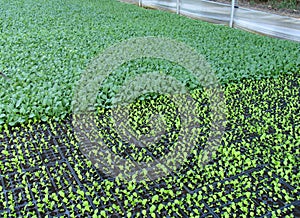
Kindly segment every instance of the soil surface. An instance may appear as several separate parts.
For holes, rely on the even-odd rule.
[[[236,0],[238,6],[240,7],[252,9],[256,10],[263,11],[270,13],[297,18],[300,18],[300,2],[298,2],[297,9],[280,8],[276,7],[271,4],[267,2],[257,2],[246,0]],[[229,0],[209,0],[211,1],[229,4],[231,4],[231,1]]]
[[[257,2],[246,0],[237,0],[235,1],[239,3],[237,5],[240,7],[257,10],[280,15],[285,16],[296,18],[299,18],[300,20],[300,1],[298,4],[297,9],[279,8],[277,8],[273,6],[267,2]],[[231,0],[209,0],[211,1],[229,4],[231,4]],[[138,1],[136,0],[118,0],[120,1],[129,3],[138,4]]]

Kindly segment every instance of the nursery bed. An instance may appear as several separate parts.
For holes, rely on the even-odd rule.
[[[300,156],[300,76],[299,43],[264,37],[159,11],[149,10],[111,0],[91,0],[43,1],[1,0],[0,15],[1,30],[0,45],[0,217],[96,217],[100,216],[199,217],[280,217],[284,215],[295,217],[299,216],[300,186],[299,160]],[[137,182],[114,177],[95,165],[87,150],[82,149],[77,136],[71,106],[75,87],[91,61],[111,45],[133,37],[158,36],[185,43],[204,56],[219,79],[227,106],[225,132],[217,151],[206,165],[202,167],[200,153],[205,148],[207,137],[207,125],[211,123],[210,105],[203,89],[186,69],[167,60],[151,59],[141,59],[129,61],[112,72],[99,89],[97,104],[98,113],[95,119],[99,131],[113,153],[137,161],[149,161],[169,153],[173,146],[172,141],[178,136],[181,125],[175,105],[168,100],[168,96],[145,96],[128,105],[134,109],[129,120],[136,131],[147,132],[151,126],[143,114],[150,116],[157,111],[165,109],[167,130],[162,141],[155,146],[139,149],[119,139],[109,118],[113,111],[111,101],[127,77],[149,72],[166,73],[184,83],[194,100],[199,113],[197,119],[199,133],[195,139],[196,143],[191,145],[193,151],[179,167],[168,175],[151,181]]]
[[[239,84],[228,85],[224,87],[227,105],[230,107],[225,135],[215,157],[204,167],[199,166],[195,156],[167,177],[148,182],[137,183],[130,181],[123,181],[109,176],[93,165],[82,153],[75,137],[71,117],[58,122],[53,121],[24,124],[13,127],[7,127],[0,133],[1,204],[0,210],[1,216],[23,216],[31,214],[42,217],[47,216],[87,216],[92,214],[110,216],[134,216],[144,213],[149,216],[194,217],[231,217],[235,216],[276,217],[285,215],[298,216],[300,207],[299,182],[300,133],[299,110],[300,74],[295,74],[275,79],[245,80]],[[102,120],[103,110],[98,118]],[[250,95],[251,90],[256,91]]]

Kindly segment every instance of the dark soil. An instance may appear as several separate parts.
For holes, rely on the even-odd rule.
[[[289,8],[281,6],[280,5],[280,1],[276,3],[277,2],[269,2],[250,0],[236,0],[238,6],[240,7],[257,10],[266,12],[295,18],[299,18],[300,20],[300,1],[298,0],[297,0],[296,5],[294,8]],[[231,0],[209,0],[211,1],[223,3],[227,4],[231,4]],[[138,4],[138,0],[118,0],[120,1],[129,3]]]
[[[236,0],[236,5],[238,5],[240,7],[252,9],[266,12],[280,15],[285,16],[293,17],[296,18],[300,18],[300,1],[297,1],[295,8],[288,8],[281,6],[280,7],[280,2],[274,3],[276,2],[268,2],[249,0]],[[231,1],[229,0],[209,0],[222,3],[231,4]]]

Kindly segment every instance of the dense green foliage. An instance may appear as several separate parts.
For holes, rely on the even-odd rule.
[[[300,44],[270,38],[206,23],[163,12],[144,9],[111,0],[68,0],[64,1],[28,0],[1,0],[0,15],[1,32],[0,41],[0,70],[5,75],[0,77],[0,217],[56,217],[60,216],[79,217],[105,217],[109,216],[130,217],[182,217],[253,217],[257,216],[278,217],[292,217],[300,203],[300,94]],[[193,77],[180,66],[159,59],[140,59],[121,66],[108,78],[100,89],[97,104],[110,106],[112,98],[127,79],[137,74],[155,71],[172,75],[184,83],[193,98],[197,100],[196,107],[199,112],[200,133],[197,142],[186,161],[169,175],[149,182],[126,181],[106,175],[83,155],[74,132],[71,115],[71,104],[74,88],[82,73],[93,58],[107,47],[115,43],[136,36],[163,36],[185,42],[207,58],[223,85],[227,109],[227,124],[221,144],[209,163],[203,168],[199,154],[207,142],[207,125],[210,121],[209,106],[205,94]],[[150,161],[154,158],[168,154],[177,139],[181,123],[177,116],[176,106],[164,95],[143,96],[129,105],[130,111],[128,122],[139,136],[148,134],[154,124],[149,118],[157,111],[165,111],[166,133],[157,144],[142,149],[119,139],[111,121],[111,107],[98,107],[98,121],[101,136],[113,153],[138,161]]]

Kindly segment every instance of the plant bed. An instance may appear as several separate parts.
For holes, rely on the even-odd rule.
[[[162,214],[167,217],[207,217],[270,216],[292,215],[299,206],[300,109],[299,88],[300,81],[299,66],[299,44],[259,36],[157,11],[149,11],[110,0],[85,2],[69,0],[63,3],[56,1],[40,3],[30,0],[25,3],[17,0],[13,2],[5,0],[2,5],[5,12],[0,14],[5,27],[1,40],[0,70],[7,74],[8,79],[0,77],[0,193],[0,217],[30,216],[79,217],[100,216],[107,217],[158,217]],[[205,55],[221,81],[227,108],[225,132],[218,148],[206,165],[202,164],[201,153],[205,147],[212,117],[209,114],[210,102],[200,86],[187,70],[169,61],[143,58],[125,63],[109,76],[99,90],[97,101],[98,116],[93,118],[101,135],[111,152],[124,158],[147,163],[169,154],[178,139],[182,137],[180,120],[176,105],[165,96],[154,95],[144,96],[128,105],[130,112],[116,114],[132,128],[127,131],[117,131],[111,120],[113,114],[112,99],[125,81],[137,75],[148,72],[164,72],[184,83],[191,95],[198,115],[193,122],[198,124],[194,143],[186,159],[175,169],[166,164],[171,173],[151,181],[122,180],[107,173],[103,168],[96,166],[97,156],[90,158],[95,145],[91,144],[84,149],[79,142],[71,110],[72,89],[88,62],[107,46],[133,36],[158,35],[186,42]],[[151,127],[157,127],[150,117],[158,112],[164,115],[167,130],[156,143],[143,148],[134,145],[123,138],[129,133],[138,133],[135,141],[147,141]],[[150,176],[157,176],[155,170]]]
[[[18,214],[26,212],[35,214],[55,216],[96,214],[116,217],[130,215],[159,215],[155,211],[159,209],[161,213],[167,216],[196,216],[203,217],[208,216],[219,217],[237,214],[236,216],[247,213],[251,216],[255,214],[270,216],[274,214],[292,214],[299,195],[299,190],[295,188],[299,183],[296,158],[299,153],[299,147],[296,142],[298,135],[297,131],[289,127],[290,123],[297,122],[297,118],[293,120],[282,117],[275,118],[264,113],[264,99],[246,95],[239,102],[246,105],[250,108],[249,113],[254,113],[257,119],[247,121],[238,115],[243,115],[245,109],[241,107],[231,106],[235,111],[229,112],[238,116],[231,116],[221,145],[212,159],[204,168],[199,165],[197,153],[201,149],[201,145],[189,156],[187,161],[169,176],[152,182],[140,183],[133,183],[112,178],[106,175],[82,154],[75,137],[71,120],[61,121],[51,121],[23,126],[22,133],[15,127],[9,127],[1,132],[2,154],[1,164],[3,199],[10,204],[1,210],[3,215],[8,212]],[[272,103],[279,97],[286,96],[297,99],[297,93],[286,89],[284,94],[272,91]],[[275,80],[271,84],[279,90],[295,78],[291,76],[283,79],[280,83]],[[19,202],[18,194],[13,194],[13,190],[23,190],[28,197],[28,203]],[[251,86],[252,82],[233,86],[240,87],[240,95],[245,92],[244,86]],[[291,116],[286,107],[275,109],[283,114]],[[263,80],[260,87],[255,81],[254,86],[258,90],[263,89],[267,83]],[[252,98],[261,104],[249,104]],[[230,96],[232,87],[228,86],[227,96]],[[14,208],[19,208],[19,213],[14,209],[9,209],[10,205]],[[15,142],[20,142],[21,147],[16,146]],[[13,173],[15,168],[21,172]],[[23,165],[31,160],[32,164]],[[45,162],[42,158],[46,158],[50,161]],[[264,120],[266,127],[261,126]],[[141,152],[139,149],[130,152]],[[283,141],[288,139],[289,145]],[[48,148],[44,148],[43,144],[47,144]],[[27,142],[29,136],[32,142]],[[291,136],[286,134],[292,132]],[[25,152],[21,152],[23,147]]]

